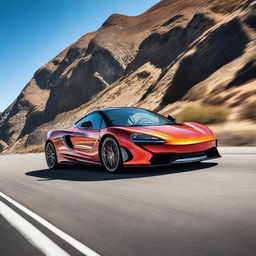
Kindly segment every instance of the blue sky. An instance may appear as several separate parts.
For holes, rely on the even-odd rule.
[[[61,51],[69,45],[74,42],[85,33],[98,29],[109,16],[114,13],[119,13],[127,15],[137,15],[145,11],[159,1],[157,0],[62,0],[0,0],[0,29],[1,33],[0,40],[0,112],[7,108],[18,95],[39,67],[46,63]]]

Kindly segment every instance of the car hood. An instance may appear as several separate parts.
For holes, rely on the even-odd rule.
[[[203,125],[195,123],[189,123],[169,125],[154,126],[132,127],[122,127],[120,128],[133,133],[141,133],[149,135],[158,137],[165,140],[167,143],[174,144],[185,144],[198,143],[207,141],[211,141],[216,139],[209,128]]]

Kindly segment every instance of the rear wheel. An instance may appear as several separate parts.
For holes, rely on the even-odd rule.
[[[56,168],[60,167],[60,165],[57,160],[57,156],[54,144],[51,142],[47,142],[45,149],[45,155],[47,164],[50,170],[51,169],[58,169]]]
[[[101,157],[102,163],[106,170],[113,173],[114,172],[119,172],[123,165],[123,163],[120,148],[118,142],[113,137],[109,136],[105,138],[101,145]]]

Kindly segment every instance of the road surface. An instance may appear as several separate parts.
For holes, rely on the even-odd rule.
[[[15,255],[23,256],[51,254],[52,249],[52,255],[94,255],[119,256],[138,255],[149,256],[153,255],[190,256],[252,256],[256,255],[256,148],[223,148],[223,158],[199,164],[177,165],[163,168],[137,169],[128,169],[120,174],[111,174],[107,173],[99,167],[85,166],[76,166],[54,171],[47,170],[43,154],[9,155],[0,156],[0,255],[6,256]]]

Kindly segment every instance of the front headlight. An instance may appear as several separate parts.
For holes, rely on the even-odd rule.
[[[159,144],[165,143],[165,141],[159,138],[152,136],[144,134],[134,133],[130,135],[130,137],[133,142],[137,144],[141,144],[142,142],[142,144],[153,143],[158,143],[156,144],[161,143]]]

